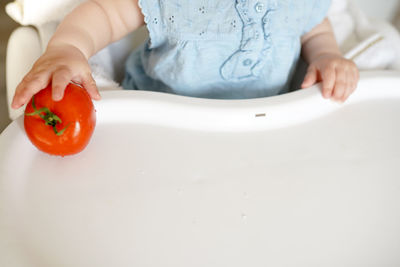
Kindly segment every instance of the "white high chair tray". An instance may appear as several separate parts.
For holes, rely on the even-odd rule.
[[[349,101],[341,105],[322,99],[318,86],[285,95],[263,99],[226,101],[198,99],[149,92],[127,91],[104,92],[102,101],[96,103],[98,124],[89,146],[80,154],[63,158],[50,156],[36,150],[25,136],[22,117],[12,123],[0,137],[0,266],[42,267],[67,266],[75,267],[128,266],[169,267],[304,266],[400,266],[400,123],[400,78],[398,73],[363,73],[359,88]]]

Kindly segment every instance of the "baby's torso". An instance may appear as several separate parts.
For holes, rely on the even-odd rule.
[[[128,76],[136,89],[162,91],[183,95],[212,98],[249,98],[269,96],[285,92],[299,57],[301,47],[300,38],[309,23],[310,10],[315,10],[316,0],[204,0],[200,1],[174,0],[144,0],[140,3],[150,35],[150,40],[129,59],[127,66]],[[124,86],[130,87],[128,81]]]

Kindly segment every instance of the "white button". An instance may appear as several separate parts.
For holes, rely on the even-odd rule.
[[[261,12],[264,10],[264,4],[263,4],[259,2],[255,5],[255,8],[256,12],[260,13]]]
[[[252,60],[251,59],[247,59],[243,61],[243,65],[246,66],[248,66],[252,64]]]

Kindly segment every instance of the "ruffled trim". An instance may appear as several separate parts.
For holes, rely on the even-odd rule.
[[[149,10],[147,6],[148,2],[148,0],[138,0],[138,5],[144,17],[144,21],[146,25],[149,35],[150,42],[148,48],[153,48],[158,42],[157,43],[158,37],[157,32],[154,28],[153,24],[157,24],[161,23],[161,19],[160,19],[156,17],[152,17],[147,10]],[[154,7],[152,8],[156,8],[158,7]]]
[[[240,80],[259,77],[266,64],[269,60],[271,53],[272,41],[270,24],[271,16],[278,8],[278,4],[276,0],[274,0],[266,4],[259,2],[254,6],[254,11],[249,11],[246,2],[241,1],[237,1],[236,8],[243,25],[242,32],[242,39],[239,47],[223,64],[220,69],[220,75],[225,80]]]

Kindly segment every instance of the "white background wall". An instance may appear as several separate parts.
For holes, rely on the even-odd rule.
[[[400,11],[400,0],[349,0],[354,2],[366,12],[369,16],[379,18],[388,19],[391,21],[397,16]]]

